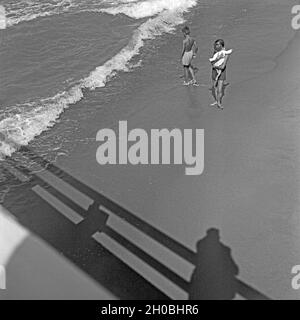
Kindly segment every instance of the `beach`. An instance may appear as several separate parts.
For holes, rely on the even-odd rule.
[[[70,104],[56,115],[34,131],[26,131],[21,141],[16,133],[12,135],[38,155],[127,210],[147,224],[195,253],[197,241],[204,238],[210,228],[219,229],[221,242],[230,248],[232,257],[239,269],[238,278],[271,299],[299,299],[299,292],[291,287],[291,268],[299,263],[300,256],[299,241],[299,130],[297,124],[299,117],[299,75],[297,63],[300,36],[291,27],[291,8],[297,2],[272,0],[258,1],[203,1],[193,4],[179,18],[166,11],[162,20],[174,28],[172,32],[159,32],[167,26],[160,26],[155,37],[147,40],[139,53],[129,61],[135,66],[129,72],[119,71],[104,85],[103,79],[88,76],[84,86],[78,87],[79,70],[87,72],[91,64],[102,65],[112,53],[117,54],[126,44],[131,34],[140,23],[150,23],[126,17],[104,15],[106,26],[110,29],[112,17],[120,29],[119,33],[113,29],[113,37],[101,33],[102,38],[112,42],[99,50],[107,50],[96,63],[95,55],[80,61],[80,51],[69,62],[69,75],[57,70],[62,82],[48,74],[53,68],[43,69],[45,75],[36,76],[31,70],[34,82],[27,81],[28,87],[24,87],[21,77],[12,78],[9,69],[0,94],[8,105],[16,105],[12,112],[23,110],[20,101],[28,101],[33,91],[41,100],[59,91],[66,78],[72,78],[70,87],[77,90],[75,96],[65,96]],[[96,160],[96,152],[99,145],[95,136],[102,127],[117,130],[120,120],[128,122],[128,129],[141,128],[148,132],[152,129],[204,129],[204,172],[197,176],[185,175],[184,165],[99,165]],[[2,172],[2,205],[18,218],[20,223],[59,251],[59,242],[65,251],[68,241],[76,241],[74,234],[68,239],[68,228],[58,228],[59,219],[51,214],[49,204],[44,207],[43,203],[31,189],[33,185],[12,175],[5,176],[7,169]],[[107,224],[188,282],[194,269],[193,264],[179,256],[172,245],[162,247],[156,237],[147,235],[110,212]],[[107,250],[164,294],[173,299],[188,299],[188,292],[175,282],[140,256],[104,234],[99,234],[94,237]],[[227,67],[228,82],[222,111],[209,105],[212,101],[209,89],[211,85],[210,65],[208,59],[211,55],[213,41],[223,37],[227,47],[234,50]],[[196,74],[200,87],[182,86],[180,55],[182,39],[181,26],[189,24],[199,47],[198,55],[194,63],[200,69]],[[91,253],[82,249],[80,253],[70,250],[62,253],[72,260],[72,255],[81,255],[80,268],[84,269],[84,258],[90,262],[89,274],[93,273],[93,263],[99,267],[102,262],[91,259]],[[27,34],[39,25],[55,27],[49,19],[61,19],[56,16],[24,22]],[[12,153],[13,160],[34,171],[34,164],[23,158],[21,149]],[[1,31],[9,32],[10,39],[22,32],[20,23]],[[98,12],[75,14],[91,15],[94,21],[84,19],[85,23],[98,23]],[[30,124],[46,119],[40,113]],[[36,174],[44,179],[49,179],[39,168]],[[110,274],[109,268],[103,267],[100,272]],[[68,19],[71,29],[73,16],[60,18]],[[87,33],[93,41],[99,35]],[[119,297],[126,298],[126,289],[121,292]],[[156,298],[154,289],[152,297],[149,289],[149,298]],[[13,87],[15,81],[23,90]],[[245,298],[237,293],[236,299]],[[54,106],[62,107],[61,102]],[[114,287],[112,292],[118,296]],[[50,106],[48,115],[52,115]]]

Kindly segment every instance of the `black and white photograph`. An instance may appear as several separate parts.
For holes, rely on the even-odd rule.
[[[300,300],[300,290],[300,1],[294,0],[0,0],[0,300],[24,300],[98,300],[98,313],[102,316],[115,315],[115,319],[131,318],[142,312],[134,307],[117,308],[119,300],[174,301],[160,309],[144,309],[145,318],[157,312],[165,315],[190,314],[201,318],[201,300]],[[176,309],[176,300],[182,302],[181,309]]]

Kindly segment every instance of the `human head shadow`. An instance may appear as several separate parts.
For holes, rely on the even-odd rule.
[[[234,261],[231,255],[231,249],[225,245],[220,240],[219,229],[212,228],[207,231],[206,236],[197,242],[196,247],[197,249],[195,261],[195,268],[192,274],[190,282],[189,299],[192,300],[232,300],[237,292],[237,282],[235,277],[239,274],[239,269],[237,265]]]

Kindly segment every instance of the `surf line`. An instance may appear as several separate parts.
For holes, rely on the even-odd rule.
[[[96,152],[96,159],[99,165],[104,165],[109,164],[114,165],[118,164],[122,165],[126,164],[139,165],[137,164],[149,165],[147,164],[156,165],[161,164],[166,165],[175,164],[185,164],[185,175],[202,175],[204,168],[204,129],[182,129],[177,128],[170,130],[165,128],[161,129],[150,129],[150,139],[147,130],[136,128],[128,131],[127,121],[119,121],[118,132],[118,136],[113,129],[107,128],[100,129],[97,133],[96,137],[96,141],[101,143]]]

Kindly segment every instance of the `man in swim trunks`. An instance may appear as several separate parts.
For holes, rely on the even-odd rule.
[[[212,62],[212,82],[213,80],[212,93],[213,97],[216,101],[210,105],[216,105],[221,109],[223,109],[222,103],[222,99],[224,95],[224,89],[226,77],[226,66],[229,56],[230,55],[226,54],[223,61],[221,65],[217,66]],[[219,39],[215,41],[214,45],[214,49],[215,53],[216,53],[220,51],[225,50],[225,45],[224,40],[220,39]]]
[[[184,85],[187,85],[192,84],[196,86],[198,86],[191,63],[193,58],[195,57],[198,49],[195,41],[190,35],[190,30],[188,26],[186,26],[182,29],[183,35],[184,33],[183,47],[181,57],[182,63],[184,70],[184,79],[185,77]],[[189,74],[191,75],[192,79],[193,80],[189,80]]]
[[[217,86],[219,78],[222,72],[222,70],[217,68],[223,64],[225,60],[225,56],[231,54],[233,49],[227,50],[226,51],[224,47],[222,50],[215,53],[213,57],[208,60],[212,63],[212,67],[217,71],[217,76],[215,79],[215,85]]]

